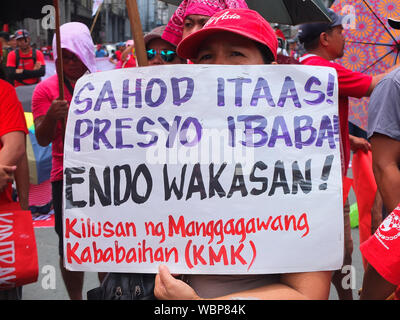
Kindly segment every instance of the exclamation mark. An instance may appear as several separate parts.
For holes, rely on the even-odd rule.
[[[329,74],[327,90],[327,96],[329,97],[333,97],[334,90],[335,86],[335,77],[331,74]],[[326,101],[329,104],[333,104],[334,102],[333,100],[328,98]]]
[[[334,157],[334,155],[331,155],[326,157],[324,165],[322,172],[321,179],[323,181],[327,181],[329,178],[330,173]],[[319,185],[319,190],[327,190],[327,183],[323,183]]]
[[[221,107],[225,106],[225,82],[223,78],[218,78],[218,87],[217,92],[218,102],[218,106]]]

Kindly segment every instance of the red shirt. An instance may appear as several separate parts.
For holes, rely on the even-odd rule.
[[[20,49],[19,52],[20,57],[19,64],[19,65],[17,69],[29,70],[33,70],[34,68],[34,61],[32,57],[32,48],[31,50],[28,54],[24,54]],[[7,60],[7,67],[16,67],[16,55],[15,51],[11,51],[8,55]],[[45,61],[43,53],[39,50],[36,50],[36,62],[40,62],[42,66],[45,65]],[[30,78],[32,79],[27,79],[23,80],[25,83],[30,84],[34,84],[38,82],[38,78]],[[24,85],[25,84],[18,82],[16,79],[14,82],[14,86],[16,87]],[[32,58],[30,59],[23,59],[25,58]]]
[[[21,131],[27,134],[28,132],[25,118],[23,109],[21,104],[17,97],[14,87],[8,83],[0,79],[0,137],[8,133],[17,131]],[[12,191],[11,184],[9,184],[8,188],[0,194],[0,205],[2,205],[12,201],[11,195]],[[0,142],[0,150],[2,146]]]
[[[119,50],[118,49],[115,53],[115,56],[118,61],[120,61],[121,60],[122,52]]]
[[[340,133],[343,151],[343,165],[344,175],[346,175],[350,159],[350,152],[349,129],[348,123],[349,105],[349,97],[360,98],[365,96],[372,82],[372,76],[357,72],[354,72],[345,68],[340,64],[334,63],[315,55],[309,54],[304,56],[300,60],[301,64],[305,65],[322,66],[331,67],[336,69],[338,75],[339,91],[339,109]]]
[[[133,55],[129,55],[129,57],[127,61],[123,62],[122,68],[129,68],[136,67],[136,60],[134,56]]]
[[[45,116],[53,101],[59,97],[58,79],[57,75],[53,75],[37,85],[33,93],[32,100],[32,111],[34,119],[36,119],[41,116]],[[52,167],[50,180],[53,182],[63,180],[63,142],[62,138],[63,134],[62,129],[62,125],[59,120],[57,124],[55,139],[52,142]],[[69,104],[73,97],[65,85],[65,99]]]

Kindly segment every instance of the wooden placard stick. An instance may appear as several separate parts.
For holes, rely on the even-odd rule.
[[[94,28],[96,23],[101,10],[101,8],[103,4],[103,1],[99,6],[96,13],[94,20],[91,27],[90,32],[92,34]]]
[[[58,79],[59,91],[59,96],[60,100],[64,100],[65,95],[64,94],[64,88],[63,67],[63,61],[61,45],[60,26],[60,16],[58,0],[53,0],[53,2],[55,9],[55,22],[56,28],[55,32],[56,38],[57,58],[56,65]]]
[[[136,0],[126,0],[126,4],[132,33],[134,42],[136,55],[139,67],[148,66],[148,62],[144,39],[142,28],[141,21]]]
[[[58,80],[59,92],[59,100],[65,100],[64,85],[63,59],[61,44],[60,25],[60,21],[59,0],[53,0],[53,4],[55,8],[55,22],[56,28],[55,32],[56,44],[57,55],[56,66]],[[62,128],[62,142],[64,142],[65,133],[66,125],[66,119],[61,120]]]

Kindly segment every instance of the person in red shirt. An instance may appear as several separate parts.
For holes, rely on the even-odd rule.
[[[121,68],[129,68],[136,67],[136,63],[135,50],[134,42],[133,40],[129,40],[126,42],[126,46],[124,50],[122,51],[120,59],[122,62]]]
[[[62,208],[63,204],[63,151],[64,146],[63,142],[65,126],[67,119],[70,101],[72,100],[74,88],[76,83],[84,74],[97,72],[93,41],[91,37],[89,29],[83,23],[75,22],[63,24],[60,29],[61,37],[61,52],[57,52],[55,38],[53,38],[53,51],[56,62],[58,57],[61,53],[63,58],[64,84],[64,100],[60,100],[59,95],[58,76],[54,75],[48,78],[36,86],[32,98],[32,111],[34,119],[35,131],[36,137],[39,145],[44,146],[52,145],[52,166],[50,180],[52,184],[52,194],[55,216],[55,230],[59,239],[59,252],[61,273],[69,295],[70,299],[75,300],[81,300],[84,278],[84,273],[67,270],[64,265],[63,226]],[[104,273],[98,273],[100,282],[105,275]]]
[[[307,53],[299,59],[302,65],[324,66],[336,69],[338,75],[339,91],[339,114],[340,132],[342,152],[342,175],[346,175],[350,159],[350,150],[355,151],[360,149],[367,152],[371,149],[370,144],[364,139],[355,137],[349,135],[348,119],[349,107],[349,97],[360,98],[370,96],[376,85],[384,76],[392,71],[396,66],[384,73],[376,76],[371,76],[361,73],[352,71],[345,68],[341,65],[332,61],[339,58],[344,55],[345,39],[343,34],[342,17],[336,14],[333,10],[329,9],[330,17],[333,23],[312,23],[299,26],[299,39]],[[345,206],[344,214],[345,236],[345,246],[344,265],[351,265],[352,258],[353,244],[351,237],[351,232],[349,216],[349,208],[348,201]],[[342,281],[346,274],[339,270],[334,273],[332,281],[336,288],[340,299],[352,299],[352,289],[345,290],[342,286]]]
[[[0,210],[28,210],[29,176],[28,162],[26,154],[26,146],[25,137],[28,132],[22,106],[18,99],[14,88],[6,81],[0,79]],[[0,300],[7,299],[21,299],[21,287],[8,290],[0,290]],[[13,201],[11,181],[15,180],[19,199],[19,204]]]
[[[33,49],[30,44],[31,40],[27,31],[22,29],[15,32],[15,39],[16,39],[18,48],[8,54],[7,61],[7,71],[9,79],[15,87],[26,85],[32,85],[40,82],[40,78],[45,75],[45,62],[43,53],[39,50]]]
[[[4,80],[0,80],[0,164],[2,168],[0,176],[8,176],[7,185],[4,185],[0,191],[0,206],[2,207],[13,202],[12,197],[12,189],[9,178],[13,176],[16,181],[19,195],[20,203],[23,209],[28,210],[28,194],[29,182],[28,167],[25,149],[25,136],[28,132],[22,106],[18,99],[14,88]],[[21,174],[19,170],[20,166],[25,171]],[[26,181],[21,175],[27,174]],[[27,183],[27,187],[24,183],[24,179]],[[8,175],[4,174],[8,171]],[[23,188],[24,192],[21,192]]]
[[[113,53],[109,59],[110,62],[114,64],[116,69],[118,69],[122,67],[122,54],[125,49],[126,49],[126,44],[123,42],[121,42],[116,44],[116,49],[117,49],[114,54]]]
[[[262,300],[294,300],[309,299],[313,300],[328,299],[329,295],[331,272],[327,271],[300,272],[294,273],[222,275],[188,274],[178,279],[173,276],[165,265],[160,265],[159,272],[156,277],[154,293],[158,300],[200,300],[204,299],[227,300]],[[247,9],[229,9],[215,14],[203,28],[187,37],[178,45],[177,54],[183,58],[192,60],[196,64],[243,65],[254,65],[275,64],[277,57],[278,40],[270,24],[255,11]],[[220,19],[224,16],[237,18]]]

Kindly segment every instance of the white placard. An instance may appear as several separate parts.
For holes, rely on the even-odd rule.
[[[89,271],[156,273],[160,264],[166,264],[173,273],[222,274],[258,274],[340,269],[343,256],[343,200],[339,134],[337,76],[334,68],[298,66],[211,66],[174,65],[170,66],[123,69],[87,75],[78,80],[70,108],[65,139],[64,165],[64,250],[66,267],[71,270]]]

